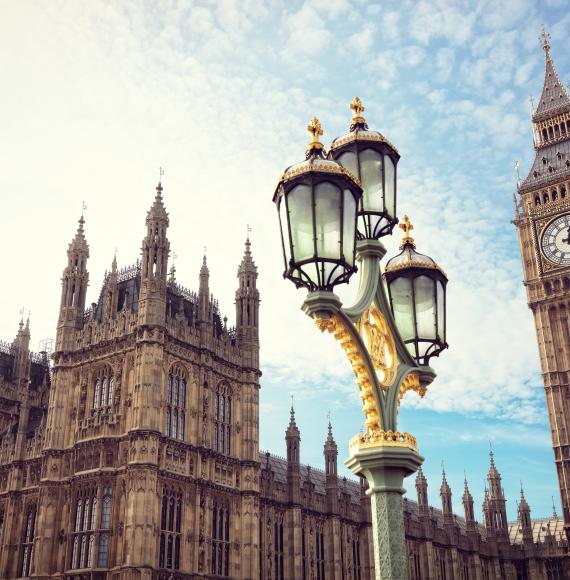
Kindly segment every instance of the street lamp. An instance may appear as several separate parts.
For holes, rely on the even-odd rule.
[[[356,97],[350,105],[353,115],[349,134],[334,140],[327,157],[319,140],[323,130],[315,117],[307,127],[312,136],[304,161],[287,169],[280,178],[273,199],[278,208],[285,265],[284,277],[310,290],[301,309],[316,322],[320,330],[332,333],[345,351],[355,373],[365,416],[366,431],[350,440],[348,466],[355,474],[367,477],[371,501],[376,578],[383,580],[407,580],[407,561],[402,507],[403,479],[415,472],[424,460],[418,453],[416,438],[397,429],[398,408],[404,394],[411,389],[423,397],[435,374],[428,361],[447,347],[445,331],[446,275],[432,259],[418,252],[409,233],[413,227],[406,215],[400,227],[404,232],[400,254],[388,261],[383,273],[388,291],[388,298],[381,277],[380,261],[387,251],[378,238],[391,233],[398,221],[396,211],[396,168],[399,158],[396,148],[380,133],[368,130],[361,101]],[[355,270],[358,261],[360,271],[359,289],[354,306],[346,308],[333,291],[335,285],[348,282]]]

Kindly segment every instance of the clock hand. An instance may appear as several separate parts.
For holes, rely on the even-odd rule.
[[[570,244],[570,227],[568,227],[568,229],[567,233],[568,237],[566,239],[562,239],[562,241],[563,243]]]

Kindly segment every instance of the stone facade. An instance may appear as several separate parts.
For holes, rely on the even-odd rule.
[[[325,470],[314,469],[301,463],[301,438],[293,410],[285,433],[286,458],[259,451],[259,294],[256,286],[257,274],[248,239],[238,274],[235,328],[229,328],[209,290],[209,271],[204,257],[197,294],[178,284],[173,267],[168,274],[169,243],[167,233],[169,223],[160,183],[147,217],[140,262],[119,271],[114,259],[96,303],[86,307],[89,250],[82,217],[69,249],[62,280],[61,304],[51,368],[48,353],[30,353],[30,324],[21,323],[13,343],[0,343],[0,578],[53,578],[81,580],[182,580],[225,577],[254,580],[368,580],[374,577],[370,500],[366,482],[338,478],[338,452],[330,424],[323,451]],[[414,580],[510,580],[568,578],[568,549],[562,518],[533,520],[521,490],[517,522],[508,522],[500,475],[491,454],[481,526],[477,521],[467,482],[463,493],[464,518],[452,514],[452,494],[444,473],[440,490],[441,510],[429,506],[427,481],[420,469],[415,482],[417,501],[403,499],[409,577]],[[561,485],[565,478],[568,447],[563,396],[568,387],[570,353],[567,337],[559,327],[566,311],[569,283],[557,273],[539,274],[531,224],[535,218],[566,207],[562,187],[570,173],[556,183],[558,197],[543,203],[544,183],[520,187],[523,203],[517,205],[517,223],[521,236],[529,299],[536,317]],[[567,143],[562,139],[547,133],[544,139]],[[562,487],[565,518],[569,511]]]
[[[549,35],[543,31],[543,45],[545,56],[545,77],[542,93],[532,119],[536,156],[527,177],[518,183],[518,195],[515,199],[515,224],[518,230],[528,304],[533,314],[537,335],[541,366],[544,384],[566,533],[570,538],[570,331],[568,315],[570,304],[570,236],[563,237],[570,225],[570,98],[555,69],[550,52]]]
[[[89,248],[85,237],[83,217],[68,250],[68,263],[63,273],[60,313],[51,369],[47,353],[30,353],[30,326],[22,322],[13,343],[0,345],[0,543],[0,578],[137,579],[177,579],[230,577],[235,579],[364,580],[374,578],[370,504],[366,482],[338,478],[338,451],[330,423],[324,446],[324,471],[301,464],[301,439],[293,408],[285,436],[286,459],[259,451],[259,294],[256,287],[257,273],[248,242],[238,272],[235,328],[229,328],[209,290],[209,273],[205,258],[199,276],[199,293],[192,293],[177,283],[173,267],[167,275],[169,222],[159,184],[153,204],[147,215],[140,262],[119,271],[115,259],[104,279],[98,301],[86,309]],[[416,479],[417,501],[403,500],[410,579],[563,578],[566,548],[561,519],[532,521],[527,503],[521,498],[518,522],[508,524],[500,476],[491,457],[483,526],[475,522],[473,501],[466,486],[463,498],[465,519],[452,514],[451,491],[444,477],[441,489],[442,510],[428,506],[427,482],[421,471]]]

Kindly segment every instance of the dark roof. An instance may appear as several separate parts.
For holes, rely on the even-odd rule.
[[[519,186],[519,191],[522,192],[540,187],[544,187],[550,184],[558,181],[563,177],[570,174],[570,139],[548,145],[537,150],[535,159],[528,175]]]
[[[301,464],[300,469],[301,486],[307,481],[310,470],[310,480],[314,485],[316,494],[326,495],[326,477],[325,472],[321,469]],[[275,481],[287,485],[287,459],[271,454],[269,454],[269,466],[274,474]],[[361,490],[359,482],[353,479],[341,478],[339,482],[339,489],[341,492],[346,491],[349,495],[352,502],[357,503],[360,501]],[[262,469],[267,469],[268,460],[266,451],[260,451],[260,461]]]
[[[552,59],[548,49],[546,55],[545,75],[543,88],[539,103],[533,117],[533,121],[539,121],[549,116],[554,113],[562,112],[565,108],[570,108],[570,99],[566,93],[564,85],[560,80],[554,67]]]

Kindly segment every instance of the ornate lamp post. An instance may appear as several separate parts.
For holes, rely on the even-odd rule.
[[[387,251],[378,238],[391,233],[396,223],[396,168],[399,158],[397,150],[382,134],[369,130],[362,113],[365,109],[357,96],[350,106],[354,114],[348,134],[333,141],[327,157],[318,137],[323,133],[316,117],[307,128],[312,136],[304,161],[287,169],[280,178],[273,199],[278,208],[285,265],[284,277],[310,290],[301,309],[316,322],[320,330],[332,333],[345,351],[355,373],[365,415],[366,433],[355,436],[349,443],[350,458],[344,463],[356,474],[367,477],[371,499],[376,579],[407,580],[407,561],[402,507],[403,481],[423,463],[414,436],[397,430],[398,407],[404,394],[411,389],[423,397],[435,374],[428,361],[447,347],[445,331],[446,275],[432,259],[418,252],[409,233],[413,227],[406,215],[399,227],[404,231],[400,254],[389,260],[384,270],[389,299],[381,278],[380,262]],[[347,282],[356,269],[355,258],[360,268],[359,291],[354,305],[347,308],[333,292],[334,285]]]

